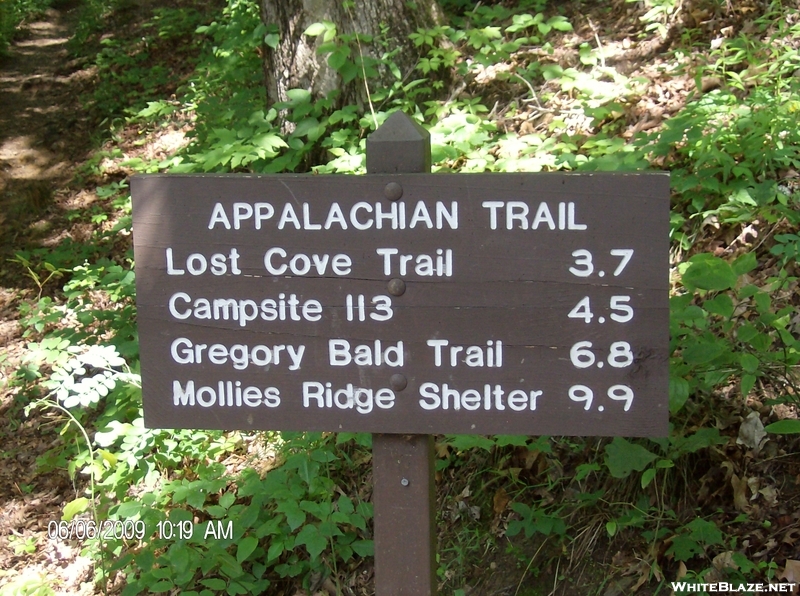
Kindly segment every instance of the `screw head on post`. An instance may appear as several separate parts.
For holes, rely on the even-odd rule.
[[[400,391],[404,390],[407,386],[408,382],[406,377],[403,374],[397,373],[391,376],[390,381],[390,385],[392,389],[396,391]]]
[[[406,285],[403,280],[398,278],[394,278],[388,282],[387,286],[388,292],[392,295],[397,297],[401,296],[405,293],[406,289]]]
[[[403,193],[403,188],[399,183],[395,182],[389,182],[386,186],[384,190],[384,194],[387,199],[391,201],[397,201],[402,197]]]

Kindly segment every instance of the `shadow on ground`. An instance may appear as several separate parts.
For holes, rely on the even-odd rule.
[[[60,10],[50,9],[42,20],[28,24],[23,33],[10,49],[9,55],[0,59],[0,286],[6,289],[20,285],[19,273],[10,268],[8,261],[17,250],[44,240],[50,226],[48,220],[57,210],[57,197],[66,193],[66,186],[73,175],[74,163],[83,161],[90,146],[87,120],[80,106],[80,96],[92,73],[81,69],[81,61],[70,61],[67,48],[68,40],[78,9],[65,7]]]

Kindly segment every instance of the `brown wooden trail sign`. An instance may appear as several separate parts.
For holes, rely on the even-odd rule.
[[[432,433],[615,436],[666,436],[668,429],[668,254],[669,178],[668,174],[428,174],[430,161],[429,135],[402,113],[393,114],[368,140],[367,176],[268,175],[138,176],[132,180],[138,311],[145,423],[148,427],[379,432],[375,444],[376,554],[400,533],[417,546],[426,535],[428,548],[412,548],[378,569],[400,586],[426,562],[428,568],[401,593],[418,593],[432,585]],[[396,512],[384,511],[384,540],[377,524],[381,491]],[[417,493],[410,503],[391,496],[401,486]],[[404,514],[419,508],[423,524],[405,524]]]
[[[147,176],[133,180],[138,312],[146,424],[159,427],[383,432],[647,436],[667,433],[668,335],[667,270],[667,177],[662,175],[568,174],[403,175],[389,176]],[[386,188],[402,189],[400,200],[388,201]]]

